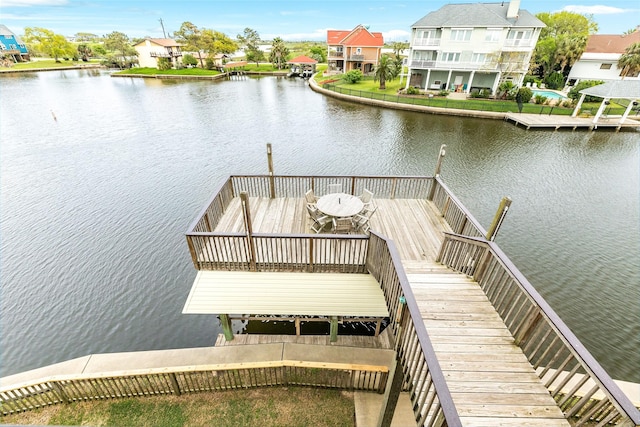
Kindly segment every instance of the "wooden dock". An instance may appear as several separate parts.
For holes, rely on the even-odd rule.
[[[620,123],[621,116],[609,117],[601,117],[596,125],[593,122],[593,118],[587,117],[575,117],[559,115],[525,114],[526,113],[506,113],[505,120],[527,129],[532,129],[579,130],[592,130],[603,129],[619,131],[620,130],[636,130],[640,129],[640,118],[631,119],[627,118],[624,123]]]
[[[527,426],[569,426],[556,403],[535,373],[534,369],[480,287],[465,275],[453,271],[434,262],[446,231],[450,231],[442,217],[429,201],[413,199],[375,199],[378,208],[371,220],[371,227],[395,242],[443,371],[463,425],[484,426],[518,425]],[[253,231],[268,233],[310,233],[310,219],[306,213],[304,199],[280,198],[273,199],[252,197],[250,201]],[[219,337],[215,345],[239,345],[287,341],[308,343],[329,344],[329,337],[301,336],[238,335],[230,343]],[[234,199],[215,231],[242,231],[243,227],[240,203]],[[357,342],[364,347],[369,347],[378,341],[373,337],[339,337],[342,345]]]

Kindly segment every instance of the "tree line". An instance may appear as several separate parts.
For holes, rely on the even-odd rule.
[[[571,68],[584,52],[589,36],[597,32],[598,26],[592,16],[563,11],[555,13],[542,12],[536,15],[546,26],[542,30],[530,61],[529,74],[551,88],[562,88]],[[184,45],[182,50],[195,55],[185,55],[185,65],[198,65],[203,68],[212,68],[215,54],[231,54],[243,47],[246,61],[258,64],[267,60],[278,69],[285,68],[292,51],[281,37],[271,40],[271,48],[268,53],[259,47],[265,43],[255,29],[247,28],[234,38],[215,30],[197,26],[187,21],[169,36]],[[57,61],[64,58],[87,61],[93,57],[100,57],[114,65],[126,67],[135,63],[136,52],[133,46],[145,38],[129,38],[126,34],[115,31],[102,37],[87,33],[76,33],[77,43],[71,43],[66,37],[44,28],[30,27],[25,29],[24,38],[32,52],[52,57]],[[385,81],[397,77],[402,69],[400,52],[408,47],[408,43],[393,43],[393,55],[383,55],[374,74],[383,87]],[[622,71],[622,77],[636,75],[640,70],[640,43],[633,43],[621,57],[617,65]],[[317,44],[308,47],[304,53],[319,62],[326,62],[326,45]],[[496,59],[507,64],[512,63],[514,58],[502,58]]]

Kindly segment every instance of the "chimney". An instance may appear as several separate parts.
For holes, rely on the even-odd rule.
[[[507,12],[507,18],[513,18],[517,19],[518,17],[520,5],[520,0],[510,0]]]

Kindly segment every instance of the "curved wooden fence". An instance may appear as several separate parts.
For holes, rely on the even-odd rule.
[[[459,272],[464,273],[477,281],[499,314],[541,379],[568,419],[572,419],[575,426],[598,424],[640,425],[640,414],[638,410],[542,297],[495,243],[480,239],[447,233],[437,261]]]
[[[80,373],[42,377],[0,387],[0,402],[3,416],[52,405],[93,400],[184,394],[270,386],[301,386],[370,391],[380,393],[384,391],[389,373],[388,363],[392,361],[392,351],[371,349],[375,355],[362,354],[353,363],[335,362],[345,358],[340,356],[321,361],[314,360],[312,346],[282,343],[261,345],[266,351],[243,349],[239,346],[202,349],[182,349],[180,358],[166,361],[167,367],[138,368],[125,371],[83,372],[94,357],[110,366],[119,365],[157,365],[155,358],[162,359],[164,354],[176,353],[176,350],[126,353],[87,356],[74,361],[69,361],[70,366],[80,359]],[[202,352],[207,352],[206,358],[212,360],[243,359],[243,363],[189,364],[190,360],[202,360]],[[296,347],[297,357],[293,360],[285,359],[284,354]],[[259,355],[263,353],[270,357],[260,359]],[[301,358],[301,353],[311,356],[307,359]],[[191,350],[198,354],[190,356]],[[172,368],[176,362],[180,365]]]

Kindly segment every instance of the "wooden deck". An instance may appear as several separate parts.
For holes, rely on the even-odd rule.
[[[372,229],[394,240],[446,379],[464,426],[569,426],[556,403],[539,379],[530,363],[477,283],[434,262],[448,227],[428,201],[409,199],[375,199],[378,209],[370,221]],[[250,198],[254,232],[279,233],[310,233],[310,221],[306,213],[304,200],[283,198],[279,199]],[[239,200],[235,200],[215,231],[243,231]],[[282,338],[239,336],[231,344],[246,342],[269,342]],[[316,339],[303,336],[289,339]],[[328,344],[328,337],[320,338]],[[220,339],[217,345],[224,344]]]
[[[428,201],[414,199],[374,199],[378,208],[370,221],[371,229],[379,232],[395,241],[402,259],[413,260],[435,260],[443,239],[443,231],[451,231],[446,223]],[[311,220],[306,211],[306,203],[304,199],[292,198],[278,198],[274,199],[253,197],[249,199],[252,219],[252,228],[254,233],[278,233],[291,234],[314,233],[311,229]],[[244,228],[239,198],[234,198],[215,230],[217,232],[243,232]]]
[[[589,130],[604,129],[620,130],[621,129],[640,129],[640,121],[637,117],[633,119],[628,118],[622,123],[619,124],[621,117],[601,117],[596,125],[593,122],[593,118],[586,117],[577,117],[554,115],[531,114],[519,113],[506,113],[505,120],[528,129],[553,129],[557,130],[564,129],[572,130],[583,129]]]

